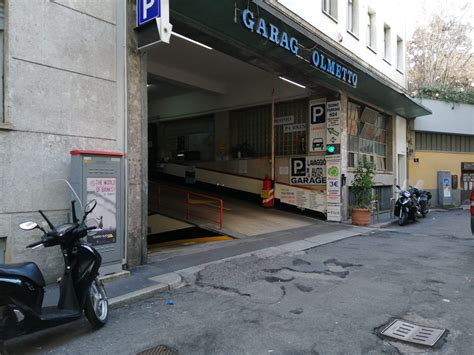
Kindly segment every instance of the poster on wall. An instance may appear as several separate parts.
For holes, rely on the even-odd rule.
[[[282,125],[293,124],[294,122],[294,116],[292,115],[288,115],[290,116],[285,116],[275,117],[274,120],[274,124],[275,126]]]
[[[327,156],[326,159],[326,171],[327,179],[326,177],[327,184],[326,188],[327,196],[327,221],[341,221],[341,161],[340,157],[332,156]]]
[[[324,213],[326,209],[325,195],[323,192],[300,188],[294,186],[290,186],[280,185],[277,184],[277,188],[279,193],[280,198],[280,202],[295,206],[297,207]]]
[[[326,132],[327,144],[341,144],[341,131],[340,116],[341,108],[340,101],[334,101],[326,103]]]
[[[284,134],[290,133],[301,132],[305,132],[306,130],[306,123],[300,123],[296,124],[286,125],[283,127],[283,130]]]
[[[318,100],[313,100],[309,102],[309,128],[308,132],[309,136],[308,142],[309,146],[308,152],[312,153],[315,152],[323,152],[325,149],[326,127],[326,99],[320,99]]]
[[[290,185],[326,185],[326,161],[324,156],[306,156],[304,157],[291,157],[289,162],[290,166]]]
[[[90,231],[87,240],[91,245],[101,245],[115,243],[116,241],[116,230],[117,226],[116,219],[117,205],[116,207],[117,195],[117,189],[116,178],[87,178],[87,201],[94,199],[98,202],[93,212],[88,216],[88,220],[92,219],[95,221],[91,225],[102,223],[102,228]]]
[[[339,203],[333,203],[328,201],[327,206],[327,221],[331,221],[340,222],[341,220],[341,204]]]

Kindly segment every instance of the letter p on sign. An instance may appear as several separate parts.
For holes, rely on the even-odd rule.
[[[160,12],[161,4],[161,0],[137,0],[137,25],[139,26],[155,18],[159,18],[161,16]]]

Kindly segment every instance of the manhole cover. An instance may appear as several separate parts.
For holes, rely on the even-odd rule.
[[[172,348],[165,345],[160,345],[150,348],[138,353],[137,355],[178,355],[178,351]]]
[[[412,323],[407,322],[402,320],[394,320],[386,327],[380,332],[383,335],[393,338],[408,342],[429,346],[434,346],[439,339],[446,333],[446,329],[441,329],[426,327],[418,326]]]

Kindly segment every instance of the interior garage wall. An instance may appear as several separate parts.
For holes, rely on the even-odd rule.
[[[53,181],[68,178],[70,173],[70,149],[87,149],[111,151],[121,150],[117,142],[117,116],[116,17],[116,1],[108,0],[87,7],[84,2],[69,0],[38,0],[33,1],[7,1],[6,29],[4,63],[5,67],[5,124],[0,124],[0,237],[6,236],[6,247],[5,262],[10,263],[31,260],[36,262],[45,274],[48,281],[54,280],[62,270],[59,248],[53,248],[43,251],[25,249],[26,245],[39,239],[41,233],[20,231],[18,224],[27,220],[43,222],[36,210],[41,209],[56,223],[65,222],[70,208],[70,195],[65,185]]]

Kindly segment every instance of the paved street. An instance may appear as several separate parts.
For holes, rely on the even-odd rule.
[[[472,354],[474,347],[474,306],[474,239],[471,235],[467,210],[454,210],[447,212],[434,212],[420,222],[403,227],[394,226],[300,252],[278,256],[262,253],[208,266],[196,275],[187,277],[187,285],[173,292],[161,294],[155,298],[111,311],[109,325],[93,333],[86,320],[9,342],[8,349],[13,353],[84,354],[133,354],[156,345],[165,344],[178,350],[180,354],[380,354],[415,353]],[[375,329],[395,317],[423,325],[450,329],[446,342],[434,350],[384,340],[375,335]],[[174,305],[167,305],[168,300],[174,301]]]

